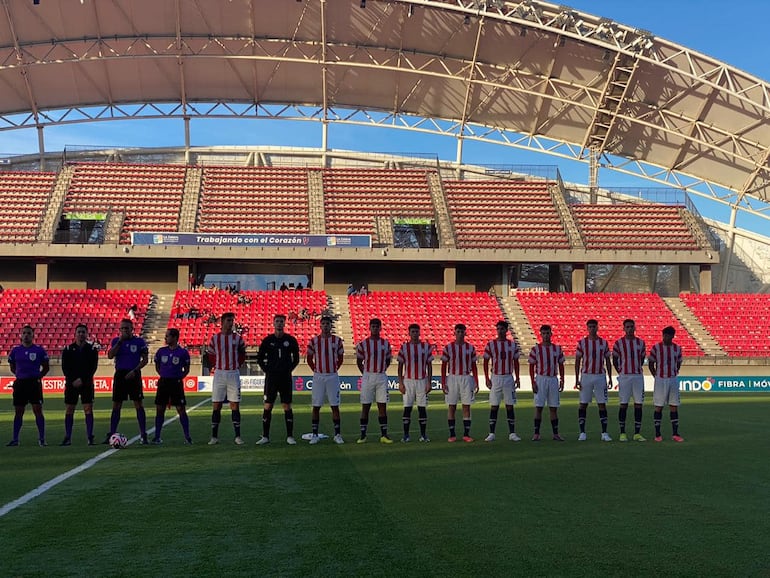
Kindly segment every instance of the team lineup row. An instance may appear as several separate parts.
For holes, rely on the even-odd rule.
[[[624,335],[612,345],[598,335],[598,321],[587,320],[587,335],[577,343],[575,359],[575,386],[579,391],[579,441],[585,441],[587,408],[594,398],[598,407],[603,441],[613,441],[608,433],[607,402],[614,367],[618,377],[620,442],[627,442],[626,423],[629,402],[634,401],[634,441],[647,441],[641,434],[644,396],[643,364],[646,358],[654,380],[654,413],[655,441],[662,441],[661,427],[663,407],[669,405],[673,440],[680,443],[678,409],[680,403],[677,377],[682,363],[682,349],[674,342],[675,328],[664,327],[661,340],[647,354],[645,341],[635,336],[635,322],[629,318],[623,322]],[[274,316],[274,332],[262,339],[256,359],[265,374],[263,433],[256,445],[269,444],[273,408],[279,396],[284,413],[287,444],[295,445],[292,373],[301,360],[297,340],[285,331],[285,315]],[[235,315],[224,313],[219,332],[213,335],[205,351],[214,369],[210,446],[218,443],[223,403],[229,403],[236,444],[242,445],[240,411],[240,370],[246,358],[245,341],[233,330]],[[134,334],[131,319],[122,320],[119,335],[112,340],[107,355],[115,364],[110,425],[104,444],[117,432],[123,403],[129,399],[134,403],[142,444],[152,443],[148,440],[140,370],[150,361],[146,341]],[[497,420],[501,402],[505,405],[510,441],[520,441],[515,418],[516,389],[520,388],[520,349],[515,340],[508,338],[509,323],[500,320],[496,325],[497,336],[486,344],[482,356],[490,406],[488,442],[495,441]],[[322,316],[319,333],[307,345],[307,362],[313,373],[312,408],[310,445],[319,443],[320,410],[326,401],[331,407],[335,444],[345,443],[341,434],[339,371],[344,359],[343,339],[332,333],[332,318]],[[441,356],[441,384],[448,407],[448,443],[457,442],[456,409],[461,405],[464,442],[471,443],[471,407],[479,388],[476,348],[465,339],[466,327],[458,323],[454,329],[455,339],[444,347]],[[386,372],[393,359],[390,342],[381,337],[382,321],[373,318],[369,324],[369,336],[355,346],[357,365],[362,374],[360,432],[357,443],[366,443],[371,405],[376,402],[381,444],[394,443],[388,432],[388,380]],[[8,361],[15,380],[13,385],[14,423],[10,446],[18,446],[26,406],[31,403],[42,447],[46,445],[41,378],[49,372],[49,358],[45,349],[35,344],[33,327],[23,327],[20,344],[11,350]],[[409,442],[413,406],[418,405],[419,441],[427,443],[427,398],[431,388],[433,347],[421,339],[419,325],[411,324],[408,337],[397,353],[399,390],[403,395],[403,442]],[[98,350],[87,341],[88,327],[77,325],[74,342],[62,350],[62,371],[65,377],[65,437],[61,444],[70,446],[76,405],[82,402],[89,446],[95,444],[93,428],[94,377],[98,363]],[[558,410],[565,380],[564,355],[561,347],[551,341],[551,327],[540,326],[541,341],[529,351],[528,362],[535,407],[533,442],[540,440],[543,408],[548,405],[553,439],[560,442]],[[183,382],[190,369],[190,355],[179,343],[178,329],[167,329],[165,343],[152,358],[159,377],[157,389],[154,444],[160,444],[166,406],[175,405],[187,444],[192,444]]]

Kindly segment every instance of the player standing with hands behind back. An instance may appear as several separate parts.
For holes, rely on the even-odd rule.
[[[188,375],[191,363],[189,352],[178,344],[179,338],[179,330],[175,328],[168,328],[165,335],[165,346],[157,350],[154,359],[155,367],[159,377],[155,402],[156,407],[155,430],[153,444],[162,444],[161,433],[163,426],[166,406],[170,404],[176,407],[186,444],[192,444],[189,427],[189,418],[186,412],[186,400],[183,380]]]
[[[233,331],[235,314],[231,312],[222,314],[220,332],[213,335],[207,349],[214,370],[212,388],[212,411],[211,438],[207,445],[218,445],[219,428],[221,420],[221,411],[225,398],[229,401],[235,436],[234,442],[237,446],[245,444],[241,437],[240,415],[241,385],[239,368],[245,362],[246,354],[246,348],[245,343],[241,336]]]
[[[620,405],[619,412],[620,442],[628,442],[626,431],[626,420],[628,405],[632,395],[634,399],[634,431],[633,440],[639,442],[647,441],[640,433],[642,424],[644,393],[644,380],[642,371],[645,358],[646,348],[645,342],[635,335],[635,320],[627,319],[623,321],[624,335],[614,343],[612,354],[613,364],[618,374],[618,388]]]
[[[71,445],[71,439],[74,422],[74,413],[79,397],[81,400],[85,417],[88,445],[94,445],[94,436],[93,432],[94,424],[93,410],[94,392],[94,378],[98,365],[98,350],[86,340],[88,332],[87,326],[83,324],[78,324],[75,331],[75,341],[63,350],[61,359],[62,371],[65,377],[65,389],[64,393],[65,409],[65,437],[60,445],[65,446]]]
[[[654,377],[654,391],[653,395],[654,409],[655,442],[662,442],[661,426],[663,406],[668,403],[670,410],[670,416],[672,427],[672,440],[676,442],[683,442],[684,438],[680,437],[678,428],[679,424],[678,408],[680,404],[680,398],[678,380],[678,375],[682,364],[683,358],[681,346],[672,342],[676,332],[673,326],[667,326],[662,331],[662,341],[654,345],[651,349],[648,358],[649,371]]]
[[[535,402],[534,434],[531,441],[539,441],[543,407],[548,403],[554,441],[565,441],[559,432],[558,408],[560,404],[560,394],[564,388],[565,373],[563,352],[561,346],[551,343],[552,329],[548,324],[540,327],[541,342],[533,347],[528,357],[529,369]]]
[[[115,369],[112,398],[113,402],[110,424],[110,430],[103,443],[107,445],[112,434],[116,432],[121,416],[122,403],[130,398],[134,404],[139,427],[142,445],[148,444],[146,429],[146,417],[143,401],[141,370],[148,362],[148,347],[145,341],[141,337],[134,335],[134,327],[131,319],[123,319],[120,324],[120,335],[112,339],[110,348],[108,352],[108,359],[115,359]]]
[[[8,358],[10,369],[15,377],[13,388],[13,403],[15,411],[13,426],[13,438],[7,445],[12,447],[19,445],[19,436],[27,403],[31,404],[35,417],[39,435],[39,446],[47,446],[45,439],[45,421],[42,409],[43,397],[42,378],[49,372],[49,358],[45,348],[34,343],[34,331],[31,326],[26,325],[22,328],[21,337],[21,344],[14,347],[11,351]]]
[[[300,358],[298,341],[293,336],[284,332],[286,316],[278,313],[273,320],[274,332],[263,339],[258,350],[257,359],[258,364],[265,374],[265,385],[264,404],[262,420],[263,426],[263,435],[256,443],[261,446],[269,443],[272,412],[276,399],[280,395],[286,426],[287,444],[296,446],[296,441],[293,435],[293,411],[291,406],[293,395],[292,373],[299,363]]]

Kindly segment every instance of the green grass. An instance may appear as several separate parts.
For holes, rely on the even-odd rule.
[[[599,443],[597,409],[589,409],[589,442],[577,444],[576,396],[567,394],[559,414],[567,442],[508,443],[504,418],[498,425],[497,443],[446,444],[446,408],[435,399],[429,415],[430,444],[392,445],[356,445],[359,406],[355,395],[344,396],[343,433],[349,443],[285,446],[282,411],[273,416],[273,443],[263,448],[253,446],[261,433],[261,397],[248,396],[243,405],[245,447],[232,446],[229,412],[223,412],[222,444],[208,447],[209,404],[191,413],[195,446],[185,447],[178,422],[166,426],[163,447],[132,446],[116,453],[0,519],[0,573],[4,576],[338,575],[429,576],[770,575],[770,557],[766,543],[770,530],[770,475],[766,427],[770,396],[694,394],[684,397],[681,416],[684,445],[671,443],[668,416],[664,411],[665,443]],[[74,446],[38,448],[31,411],[26,417],[21,448],[0,448],[0,506],[105,450],[84,445],[82,414],[77,415]],[[63,435],[63,407],[50,398],[46,406],[50,444],[58,442]],[[532,402],[527,397],[517,406],[518,430],[526,440],[531,434]],[[473,434],[481,441],[486,433],[488,405],[482,400],[474,406]],[[309,430],[309,397],[300,394],[295,407],[298,434]],[[0,435],[9,439],[13,409],[5,398],[0,405]],[[108,398],[97,399],[97,437],[104,434],[109,417]],[[400,400],[396,398],[389,413],[393,438],[400,438]],[[125,410],[120,430],[133,436],[136,426],[132,410]],[[652,407],[646,406],[644,433],[652,437]],[[323,408],[322,431],[332,433],[328,408]],[[617,438],[615,406],[610,411],[610,433]],[[191,395],[191,406],[204,398]]]

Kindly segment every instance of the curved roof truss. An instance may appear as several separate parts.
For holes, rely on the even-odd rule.
[[[29,0],[0,0],[0,130],[125,118],[193,117],[284,118],[393,127],[457,137],[460,158],[463,140],[496,143],[586,162],[593,151],[608,168],[688,190],[723,203],[754,211],[752,199],[770,200],[770,85],[740,70],[641,30],[553,4],[531,0],[303,0],[295,2],[268,0],[62,0],[35,5]]]

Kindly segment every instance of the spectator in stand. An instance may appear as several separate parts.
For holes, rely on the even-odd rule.
[[[359,295],[366,295],[368,294],[368,290],[366,285],[362,285],[358,292]]]
[[[1,284],[0,286],[0,294],[2,294],[4,290],[4,288]]]
[[[128,309],[127,314],[127,318],[131,320],[133,324],[136,320],[137,316],[138,306],[137,304],[134,304]]]
[[[312,288],[311,282],[309,279],[305,288],[307,290],[311,290]]]
[[[281,282],[283,283],[280,286],[280,291],[284,291],[288,290],[288,287],[285,282]]]
[[[201,372],[202,376],[209,376],[211,373],[211,364],[209,356],[205,348],[201,352]]]
[[[189,282],[189,286],[192,291],[196,288],[196,279],[194,274],[190,273],[188,278]]]
[[[350,283],[347,288],[346,293],[347,297],[348,296],[356,295],[357,293],[352,283]]]
[[[297,285],[296,290],[304,290],[303,284],[300,281]]]

